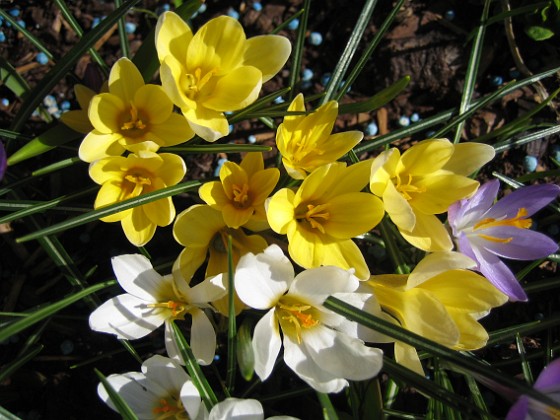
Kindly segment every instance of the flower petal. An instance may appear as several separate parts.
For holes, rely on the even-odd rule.
[[[149,259],[140,254],[126,254],[113,257],[111,260],[113,271],[121,287],[128,293],[142,300],[153,303],[170,299],[173,295],[172,283],[154,270]]]
[[[213,361],[216,348],[216,334],[211,322],[203,311],[197,308],[193,308],[190,312],[192,316],[192,321],[190,343],[193,354],[200,365],[210,365]]]
[[[222,215],[220,212],[206,205],[193,205],[179,214],[176,219],[173,229],[173,233],[176,241],[181,245],[194,248],[202,247],[207,248],[214,237],[219,230],[225,227]]]
[[[129,242],[136,246],[143,246],[151,240],[155,233],[157,225],[151,222],[151,220],[147,217],[142,208],[134,208],[130,215],[122,220],[121,223],[123,230]]]
[[[281,341],[278,323],[275,313],[275,308],[271,309],[260,319],[255,327],[252,344],[254,356],[255,370],[261,381],[266,380],[270,375],[273,369],[281,347]]]
[[[139,418],[151,418],[153,415],[153,409],[154,405],[162,395],[154,394],[153,390],[148,387],[150,383],[142,373],[138,372],[129,372],[124,374],[113,374],[106,377],[112,388],[120,395]],[[98,396],[113,410],[118,411],[111,400],[107,391],[101,382],[97,388]]]
[[[269,80],[280,71],[288,59],[291,52],[291,44],[286,37],[274,35],[262,35],[250,38],[245,43],[245,50],[243,58],[244,65],[253,66],[260,70],[262,74],[262,81],[263,83]]]
[[[334,197],[329,201],[327,210],[329,214],[329,220],[323,225],[327,234],[338,239],[348,239],[367,232],[377,225],[381,220],[384,213],[383,204],[379,198],[369,193],[353,192],[340,195]]]
[[[453,248],[453,244],[447,230],[441,221],[434,215],[427,215],[419,212],[415,212],[416,220],[415,226],[411,231],[399,230],[404,239],[414,246],[428,252],[445,251],[449,251]]]
[[[163,147],[168,147],[183,143],[191,139],[195,134],[185,117],[176,113],[171,113],[163,124],[153,125],[150,128],[150,134],[158,139],[157,143]]]
[[[251,104],[256,100],[261,89],[261,73],[258,69],[248,66],[243,66],[234,69],[218,79],[216,84],[211,93],[207,96],[199,98],[204,107],[221,112],[239,110]]]
[[[437,170],[442,168],[449,160],[452,156],[454,152],[454,146],[448,139],[432,139],[421,141],[410,148],[403,153],[397,168],[397,173],[402,171],[412,175],[421,175],[430,174]]]
[[[416,215],[409,203],[397,190],[392,182],[388,182],[382,196],[385,210],[393,222],[400,230],[411,231],[413,230],[416,223]]]
[[[292,223],[295,223],[294,219],[295,217],[295,210],[294,205],[295,193],[290,189],[286,188],[282,188],[273,195],[267,202],[266,208],[267,220],[271,227],[271,229],[280,234],[286,234],[288,230],[288,226]]]
[[[414,347],[399,341],[396,341],[394,347],[394,353],[395,361],[401,365],[413,371],[422,376],[425,376],[425,373],[419,358],[417,351]]]
[[[125,105],[133,102],[137,91],[144,86],[144,81],[142,75],[134,64],[127,57],[122,57],[112,66],[109,78],[109,92],[122,100]],[[152,91],[154,86],[158,90],[160,88],[154,85],[151,89]]]
[[[420,194],[414,194],[409,202],[412,207],[426,214],[438,214],[446,212],[449,206],[456,201],[467,197],[474,193],[479,186],[478,182],[464,176],[447,173],[437,172],[439,173],[421,178],[414,185],[424,191]]]
[[[178,14],[171,12],[164,12],[158,19],[155,32],[156,49],[160,62],[168,55],[172,55],[178,60],[184,63],[186,62],[187,50],[193,36],[190,28],[184,20]]]
[[[484,216],[488,218],[503,219],[508,219],[516,217],[517,213],[520,208],[525,208],[527,212],[527,217],[531,216],[539,210],[544,207],[553,200],[560,194],[560,186],[552,184],[545,184],[541,185],[534,185],[520,188],[507,195],[498,201]]]
[[[167,197],[143,205],[142,208],[145,214],[150,221],[154,224],[158,226],[167,226],[172,223],[175,218],[175,208],[172,202],[171,197]]]
[[[81,143],[79,149],[79,158],[83,161],[90,163],[109,156],[117,156],[122,154],[125,150],[123,146],[118,141],[122,139],[122,135],[118,133],[112,133],[104,134],[94,129],[93,131],[89,132]]]
[[[180,398],[183,405],[188,414],[190,419],[198,419],[198,416],[201,409],[205,411],[205,407],[201,405],[202,401],[199,392],[192,380],[188,380],[188,381],[184,383],[180,390]]]
[[[485,229],[477,230],[476,233],[487,235],[493,238],[501,238],[505,242],[499,241],[488,240],[481,238],[478,240],[487,250],[501,257],[518,260],[533,260],[545,257],[557,251],[558,247],[556,242],[544,234],[527,229],[522,229],[511,226],[497,226]]]
[[[351,272],[335,266],[323,266],[321,267],[305,270],[298,274],[290,286],[288,294],[291,295],[299,296],[309,303],[315,306],[319,306],[323,304],[327,297],[335,293],[353,292],[359,287],[359,281]]]
[[[534,384],[534,388],[542,392],[546,392],[552,389],[557,389],[560,384],[560,359],[556,359],[552,361],[542,370]]]
[[[260,402],[254,399],[226,398],[224,401],[220,402],[213,407],[209,415],[208,420],[240,419],[245,420],[260,420],[264,419],[264,413],[263,408]]]
[[[201,305],[217,300],[227,294],[226,284],[224,283],[227,277],[227,274],[223,273],[213,277],[209,277],[200,283],[191,288],[187,286],[185,282],[176,282],[177,287],[184,296],[186,301],[192,304]]]
[[[88,110],[88,114],[90,121],[96,130],[104,134],[120,132],[123,116],[128,112],[127,105],[121,98],[116,95],[109,93],[102,93],[92,97]]]
[[[495,154],[495,150],[492,146],[480,143],[472,142],[454,144],[453,154],[451,157],[443,167],[443,169],[451,171],[459,175],[467,176],[479,169],[494,158]]]
[[[208,142],[213,142],[229,134],[229,124],[223,113],[200,106],[195,109],[188,109],[182,108],[182,111],[189,124],[196,134]]]
[[[456,349],[461,351],[476,350],[485,346],[489,337],[487,332],[483,326],[470,314],[461,309],[452,308],[448,308],[448,312],[453,319],[461,334],[459,341],[454,347]]]
[[[154,355],[142,363],[142,371],[150,381],[151,385],[156,384],[166,391],[168,394],[173,395],[180,390],[184,383],[191,380],[188,374],[184,370],[179,363],[167,357],[159,355]]]
[[[458,232],[468,226],[472,226],[478,221],[482,219],[482,215],[492,206],[497,196],[499,188],[499,180],[492,180],[481,185],[478,189],[475,194],[468,199],[464,199],[456,202],[449,207],[448,212],[448,221],[454,233],[457,237]]]
[[[457,252],[435,252],[428,255],[419,262],[408,277],[406,288],[409,289],[420,285],[426,281],[449,270],[475,268],[477,263],[464,254]]]

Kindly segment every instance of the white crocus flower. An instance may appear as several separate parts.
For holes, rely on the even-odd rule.
[[[359,280],[349,271],[333,266],[327,266],[306,270],[295,276],[292,264],[277,245],[271,245],[262,253],[256,255],[249,253],[242,257],[238,263],[235,275],[235,286],[239,297],[247,305],[256,309],[270,309],[256,325],[252,343],[255,360],[255,372],[264,381],[271,373],[281,347],[280,327],[283,333],[284,361],[295,373],[317,391],[327,393],[338,392],[348,385],[347,380],[364,380],[376,376],[382,365],[382,353],[380,349],[367,347],[357,336],[358,328],[349,328],[349,320],[323,307],[323,302],[331,295],[348,300],[348,295],[358,288]],[[364,299],[351,299],[353,303],[361,302],[365,305]]]
[[[141,372],[130,372],[122,374],[110,374],[106,379],[119,395],[127,404],[140,420],[146,419],[184,419],[201,420],[207,418],[208,413],[202,402],[197,389],[189,376],[176,361],[159,355],[155,355],[145,361],[142,365]],[[104,386],[100,383],[98,387],[98,395],[109,407],[117,411]]]
[[[165,341],[168,355],[176,360],[180,360],[178,350],[174,342],[171,321],[184,318],[189,314],[192,319],[190,342],[193,353],[201,365],[209,365],[214,357],[216,345],[216,336],[214,328],[203,309],[211,307],[208,303],[224,296],[226,292],[221,275],[207,279],[191,288],[188,282],[178,274],[179,270],[173,270],[173,274],[162,276],[155,271],[147,258],[139,254],[120,255],[112,259],[113,270],[120,285],[127,293],[119,295],[105,302],[90,315],[89,324],[93,331],[115,334],[119,339],[138,339],[147,335],[165,323]]]
[[[262,405],[258,400],[252,399],[227,398],[223,401],[215,405],[210,412],[208,420],[264,420],[264,413]],[[272,417],[268,417],[267,420],[297,420],[297,418],[288,416],[274,416]]]

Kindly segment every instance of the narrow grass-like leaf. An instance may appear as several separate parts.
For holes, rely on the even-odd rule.
[[[22,135],[21,133],[9,130],[4,129],[0,129],[0,137],[2,137],[9,140],[15,140],[25,142],[30,141],[32,138],[28,136]],[[0,59],[1,61],[1,56]]]
[[[525,381],[530,385],[534,384],[534,379],[530,367],[526,358],[526,352],[521,335],[517,332],[515,336],[516,345],[518,353],[520,357],[523,374]]]
[[[560,315],[553,315],[545,319],[534,321],[505,328],[495,331],[489,333],[489,339],[486,346],[494,345],[506,342],[511,342],[512,338],[518,333],[522,335],[530,335],[546,329],[557,328],[560,324]]]
[[[353,113],[370,112],[383,106],[392,100],[401,92],[406,88],[410,81],[410,76],[406,76],[401,79],[390,86],[384,89],[365,101],[343,104],[339,104],[339,115],[344,114]]]
[[[463,375],[465,380],[467,383],[470,393],[472,399],[474,403],[483,413],[488,412],[488,409],[484,398],[477,383],[472,376],[467,374]],[[489,420],[490,416],[485,414],[481,414],[480,420]]]
[[[111,401],[123,419],[128,420],[137,420],[138,418],[123,398],[119,395],[106,378],[98,369],[94,368],[94,371],[103,385],[108,394]]]
[[[130,46],[128,40],[128,38],[125,27],[125,21],[123,16],[117,20],[119,39],[119,43],[121,47],[121,56],[124,57],[129,58],[130,54]],[[124,0],[114,0],[115,4],[117,8],[121,6]]]
[[[434,368],[434,374],[436,383],[437,383],[449,392],[455,394],[456,393],[447,374],[447,372],[439,367],[439,363],[437,363],[437,359],[435,359]],[[462,420],[461,412],[454,409],[450,406],[446,404],[444,406],[442,403],[444,416],[442,417],[449,420]]]
[[[228,291],[228,335],[227,363],[226,382],[226,387],[229,393],[233,392],[235,385],[235,378],[237,362],[236,361],[237,347],[236,338],[237,334],[235,301],[234,296],[235,296],[234,275],[233,252],[232,236],[228,235],[227,257],[228,269],[227,275]]]
[[[5,86],[14,93],[17,97],[21,98],[25,97],[30,88],[25,79],[15,70],[11,64],[2,57],[0,57],[0,79]]]
[[[61,161],[55,162],[34,171],[30,174],[34,177],[43,176],[66,168],[74,165],[78,163],[86,163],[82,161],[77,157],[68,158]]]
[[[113,280],[96,284],[60,300],[52,304],[38,310],[30,314],[24,318],[16,321],[4,327],[0,332],[0,341],[3,341],[13,335],[18,333],[40,321],[48,317],[91,294],[110,286],[115,285],[117,281]]]
[[[9,364],[5,364],[0,371],[0,383],[2,383],[21,367],[25,364],[31,360],[39,353],[43,350],[44,346],[40,344],[36,344],[30,348],[23,354],[14,360],[11,360]]]
[[[130,208],[137,207],[154,201],[198,188],[202,184],[197,181],[190,181],[148,193],[107,206],[76,217],[72,219],[56,224],[29,234],[17,239],[18,242],[25,242],[31,240],[40,238],[64,231],[99,219],[100,218],[126,210]]]
[[[282,30],[286,28],[289,24],[289,23],[298,18],[303,14],[304,10],[302,9],[297,12],[293,14],[290,18],[283,22],[275,28],[269,33],[273,34],[277,34]]]
[[[330,399],[328,394],[317,392],[316,393],[319,401],[322,407],[323,419],[326,420],[338,420],[338,415]]]
[[[370,314],[360,310],[338,299],[331,296],[325,301],[324,306],[329,309],[351,320],[417,348],[425,351],[450,363],[455,366],[468,372],[476,373],[505,387],[512,389],[520,394],[524,394],[555,408],[560,408],[560,403],[511,377],[491,368],[469,357],[465,357],[460,353],[389,322]]]
[[[543,179],[547,177],[559,177],[560,175],[560,169],[553,169],[555,170],[542,171],[530,173],[517,177],[516,179],[518,182],[527,183],[534,180]]]
[[[494,146],[496,153],[500,153],[505,151],[531,142],[536,140],[540,140],[560,132],[560,124],[552,127],[529,134],[525,136],[507,140],[502,142],[496,143]]]
[[[207,409],[210,411],[214,405],[218,403],[218,400],[215,394],[205,377],[196,359],[193,354],[191,349],[176,323],[171,323],[174,341],[180,352],[183,361],[191,378],[199,393]]]
[[[389,256],[395,268],[395,272],[399,274],[406,274],[410,273],[410,268],[403,258],[403,254],[399,248],[394,240],[395,236],[390,230],[391,229],[389,220],[387,217],[382,220],[380,224],[378,225]]]
[[[79,42],[65,55],[64,59],[60,60],[38,84],[30,91],[11,125],[11,129],[15,131],[20,131],[34,110],[40,103],[43,99],[54,87],[71,69],[79,58],[114,25],[117,20],[133,6],[140,2],[140,0],[127,0],[123,5],[110,14],[104,19],[94,28],[83,36]]]
[[[53,60],[53,56],[51,52],[43,45],[43,43],[24,27],[19,24],[13,17],[2,8],[0,8],[0,15],[5,20],[10,23],[15,30],[19,32],[33,45],[47,56],[49,60]]]
[[[297,84],[301,68],[305,40],[310,10],[310,6],[311,0],[305,0],[303,6],[303,11],[300,23],[297,30],[297,35],[293,50],[292,51],[292,63],[289,78],[289,86],[291,89],[289,93],[289,102],[291,103],[294,97],[296,84]]]
[[[347,44],[339,60],[332,73],[321,102],[323,104],[332,99],[338,90],[349,67],[352,59],[356,51],[366,29],[369,24],[374,9],[377,4],[377,0],[366,0],[364,5],[356,22]]]
[[[231,124],[235,123],[244,119],[246,115],[250,114],[257,111],[263,111],[267,104],[268,104],[275,99],[284,95],[290,91],[290,86],[279,90],[260,98],[256,101],[250,105],[243,109],[233,114],[228,118],[228,122]],[[280,104],[280,106],[286,107],[286,104]]]
[[[22,420],[21,418],[13,414],[6,409],[1,406],[0,407],[0,418],[2,418],[4,420]]]

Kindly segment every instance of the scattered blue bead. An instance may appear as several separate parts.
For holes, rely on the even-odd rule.
[[[229,133],[232,133],[234,129],[234,125],[232,124],[230,124],[229,127]]]
[[[497,75],[491,78],[491,84],[494,86],[499,86],[503,84],[503,79],[501,76]]]
[[[44,65],[48,63],[49,59],[47,55],[43,52],[39,52],[36,56],[35,59],[39,64]]]
[[[314,74],[312,70],[308,68],[305,68],[302,72],[302,80],[305,81],[309,81],[313,78]]]
[[[322,44],[323,40],[322,34],[318,32],[311,32],[309,36],[309,42],[311,45],[318,46]]]
[[[255,11],[259,12],[261,11],[263,7],[261,3],[259,2],[254,2],[252,6],[252,7]]]
[[[331,74],[330,73],[326,73],[321,76],[321,78],[320,83],[324,86],[326,86],[329,82],[331,78]]]
[[[292,30],[296,30],[299,26],[299,18],[298,20],[297,18],[292,20],[287,24],[288,29]]]
[[[135,23],[131,22],[126,22],[125,25],[125,32],[128,34],[132,34],[136,31],[137,27]]]
[[[65,100],[61,102],[60,107],[61,110],[65,111],[70,109],[71,105],[70,101],[66,100]]]
[[[197,11],[197,13],[201,14],[205,12],[207,10],[207,6],[206,4],[202,4]]]
[[[256,143],[257,140],[255,135],[249,135],[247,139],[249,143],[253,144]]]
[[[51,115],[55,117],[59,117],[61,113],[60,114],[60,110],[57,105],[55,105],[47,108],[47,112]]]
[[[165,12],[170,10],[170,5],[166,3],[156,8],[156,14],[159,15],[163,14]]]
[[[398,122],[400,126],[405,127],[409,126],[410,125],[410,121],[409,117],[405,116],[401,116]]]
[[[60,349],[63,355],[67,355],[71,354],[74,350],[74,344],[71,340],[67,339],[60,344]]]
[[[0,31],[0,42],[4,42],[6,41],[6,37],[4,33],[2,32],[4,31]]]
[[[217,163],[217,165],[214,171],[214,176],[217,177],[218,177],[221,169],[224,163],[228,161],[227,160],[226,158],[220,158]]]
[[[18,17],[20,14],[20,9],[18,8],[12,8],[9,12],[9,14],[13,17]]]
[[[535,171],[537,168],[538,164],[538,160],[535,156],[527,155],[524,159],[523,164],[526,171],[530,173]]]
[[[230,7],[227,11],[226,14],[231,17],[237,20],[239,19],[239,12],[234,9]]]
[[[3,98],[0,100],[0,104],[4,107],[5,107],[9,106],[10,102],[7,98]]]
[[[57,102],[55,97],[52,95],[47,95],[43,100],[43,104],[48,107],[57,106]]]
[[[26,24],[25,21],[20,19],[21,20],[19,20],[16,22],[20,27],[25,28],[26,28]]]
[[[276,104],[280,104],[285,102],[283,98],[280,96],[278,97],[276,97],[273,102]]]
[[[216,354],[214,356],[214,361],[218,361],[217,362],[221,360],[221,359],[220,355]]]
[[[94,17],[92,21],[92,28],[94,28],[101,22],[101,18],[99,17]]]
[[[378,132],[378,127],[376,123],[372,121],[365,127],[365,134],[369,136],[375,136]]]
[[[444,15],[445,19],[450,21],[454,20],[456,15],[454,10],[447,10]]]
[[[420,121],[421,118],[420,117],[418,113],[413,113],[410,117],[410,121],[414,123]]]

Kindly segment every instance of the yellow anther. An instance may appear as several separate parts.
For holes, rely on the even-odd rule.
[[[322,233],[326,233],[324,227],[322,223],[330,219],[330,214],[327,210],[329,205],[323,204],[317,205],[309,204],[306,206],[307,210],[304,214],[302,211],[299,215],[296,215],[296,219],[305,219],[309,223],[311,227],[318,230]]]
[[[314,309],[311,305],[299,303],[290,303],[288,304],[280,302],[277,304],[278,312],[278,316],[281,321],[287,321],[288,325],[284,324],[285,327],[291,326],[295,331],[295,335],[298,343],[301,343],[301,328],[309,329],[319,324],[319,320],[315,319],[312,313],[306,312]],[[284,330],[284,334],[288,332]]]
[[[412,184],[413,176],[409,174],[407,174],[408,179],[406,183],[402,183],[400,175],[396,175],[396,188],[407,201],[412,200],[412,195],[410,194],[415,194],[422,193],[426,191],[426,187],[419,187]]]
[[[241,208],[246,206],[247,203],[249,199],[249,186],[245,183],[241,186],[234,184],[232,188],[234,205]]]
[[[121,129],[126,131],[131,130],[144,130],[146,127],[146,123],[145,125],[139,116],[138,111],[135,106],[131,104],[130,113],[130,119],[129,121],[124,123],[121,127]]]

